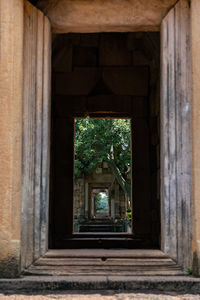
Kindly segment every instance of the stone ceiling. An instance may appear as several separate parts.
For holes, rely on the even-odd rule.
[[[159,31],[161,22],[163,18],[167,13],[175,4],[178,0],[39,0],[37,5],[49,18],[51,20],[53,32],[56,33],[83,32],[87,33],[92,32],[112,32],[145,31]]]

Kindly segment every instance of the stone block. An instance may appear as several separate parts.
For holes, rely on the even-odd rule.
[[[81,35],[80,46],[85,47],[98,47],[99,43],[99,39],[100,35],[98,34],[94,34],[90,33],[92,34],[85,34]]]
[[[136,50],[137,52],[137,50],[141,51],[144,47],[143,40],[144,33],[140,32],[136,33],[135,32],[133,33],[128,33],[127,37],[126,46],[129,51]]]
[[[75,34],[71,33],[67,35],[67,37],[70,41],[73,46],[75,46],[76,44],[76,46],[80,44],[81,40],[81,35],[76,33]]]
[[[131,65],[132,60],[131,53],[126,47],[126,39],[127,35],[118,33],[110,35],[111,34],[102,34],[100,39],[99,58],[99,62],[101,66],[126,66]]]
[[[161,135],[160,131],[161,129],[161,124],[160,115],[158,115],[157,118],[157,130],[159,138]]]
[[[56,117],[65,117],[73,115],[76,116],[83,116],[83,118],[86,114],[86,97],[82,96],[55,96],[54,99],[55,105],[54,105]]]
[[[155,84],[151,86],[150,91],[151,89],[150,98],[150,113],[151,117],[157,117],[159,115],[160,109],[160,87],[159,80],[157,77],[157,82],[153,83]],[[158,78],[158,73],[157,76]]]
[[[119,95],[141,96],[147,96],[148,94],[148,79],[149,81],[148,68],[146,67],[120,67],[118,68],[104,68],[103,73],[103,78],[106,84],[107,84],[114,94]]]
[[[156,115],[156,86],[154,85],[155,86],[151,86],[150,99],[149,98],[150,104],[150,115],[151,117],[155,117]]]
[[[144,54],[144,53],[138,50],[134,50],[136,51],[133,51],[132,57],[133,65],[138,66],[149,65],[150,61],[148,59]]]
[[[159,143],[156,147],[156,151],[157,161],[157,169],[161,168],[160,167],[160,147]]]
[[[97,63],[98,49],[94,47],[74,47],[73,52],[73,64],[75,67],[78,66],[89,66],[93,67],[97,66]]]
[[[80,34],[76,34],[72,33],[67,34],[63,33],[65,34],[58,34],[54,35],[56,36],[56,45],[59,46],[64,46],[70,43],[71,45],[76,46],[80,44],[80,40],[81,38]]]
[[[110,113],[108,112],[125,113],[130,113],[131,109],[131,97],[129,96],[124,96],[106,95],[99,95],[97,96],[89,97],[87,101],[87,105],[89,113],[90,112],[103,112]]]
[[[73,72],[72,73],[60,74],[56,74],[55,82],[55,86],[56,94],[59,95],[88,95],[92,89],[94,87],[100,76],[100,71],[96,68],[75,68]]]
[[[155,117],[153,118],[151,118],[150,121],[151,137],[151,142],[153,146],[154,144],[154,146],[158,144],[159,144],[159,139],[157,129],[157,118]]]
[[[160,190],[161,186],[160,179],[160,169],[158,169],[157,172],[157,193],[158,207],[160,204],[160,199],[161,195],[159,194],[161,193]],[[160,158],[160,154],[158,157]]]
[[[132,97],[132,109],[131,109],[133,117],[136,118],[145,118],[147,115],[147,99],[143,97]]]
[[[68,45],[63,48],[62,48],[58,51],[54,57],[52,67],[54,72],[71,72],[72,70],[72,45],[68,44]]]

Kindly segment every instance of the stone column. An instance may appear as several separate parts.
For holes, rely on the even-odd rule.
[[[86,182],[85,185],[85,217],[88,218],[88,205],[89,207],[88,203],[88,199],[89,201],[88,196],[89,198],[88,191],[88,182]]]
[[[116,217],[120,217],[120,208],[119,193],[119,185],[116,181],[115,183],[115,215]]]
[[[195,275],[200,275],[200,17],[200,0],[191,0],[191,35],[192,57],[192,90],[193,95],[192,102],[192,122],[193,152],[193,210],[194,211],[193,224],[193,271]]]
[[[23,64],[23,0],[0,0],[0,167],[0,256],[0,277],[14,277],[18,275],[20,270],[20,230],[21,200],[21,183],[22,129],[22,86]]]

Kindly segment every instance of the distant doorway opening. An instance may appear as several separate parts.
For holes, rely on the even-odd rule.
[[[131,180],[132,174],[131,151],[131,119],[120,119],[90,118],[88,117],[84,119],[75,119],[74,152],[74,175],[73,212],[74,232],[102,232],[119,232],[126,233],[131,232],[132,192]]]
[[[109,217],[109,210],[108,193],[108,189],[94,189],[92,190],[91,199],[91,203],[93,200],[94,204],[94,217],[98,219],[103,219]]]

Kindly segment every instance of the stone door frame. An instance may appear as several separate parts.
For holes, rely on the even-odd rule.
[[[180,0],[163,21],[162,26],[162,42],[163,48],[161,81],[169,84],[162,84],[161,95],[161,119],[162,124],[161,133],[162,141],[161,162],[162,166],[161,178],[162,240],[162,250],[167,254],[177,260],[179,264],[186,268],[191,267],[193,259],[195,273],[199,275],[200,239],[200,222],[199,218],[200,206],[200,191],[199,187],[200,175],[199,147],[200,143],[200,118],[198,113],[200,100],[200,87],[199,83],[200,73],[200,44],[199,35],[200,21],[199,17],[200,11],[200,5],[199,0]],[[1,276],[15,276],[20,273],[23,268],[33,262],[36,258],[35,251],[31,253],[28,261],[24,261],[24,246],[21,233],[21,227],[25,226],[21,217],[22,181],[23,177],[21,164],[24,159],[22,155],[22,108],[24,87],[23,82],[23,75],[25,75],[23,60],[24,50],[23,44],[24,34],[24,0],[14,0],[10,2],[0,1],[1,25],[1,34],[0,47],[8,60],[1,61],[0,77],[2,101],[0,112],[3,112],[0,125],[3,130],[0,147],[0,157],[2,164],[1,181],[1,203],[2,211],[0,217],[0,248],[4,250],[0,254],[0,262]],[[172,39],[176,40],[175,49],[168,44],[170,34]],[[186,262],[181,256],[185,250],[189,258]],[[176,23],[175,31],[167,30]],[[171,89],[176,75],[176,88]],[[179,30],[181,28],[185,28],[187,34]],[[191,52],[185,52],[189,44]],[[181,141],[179,137],[180,130],[182,134]],[[191,75],[192,82],[188,84],[189,80]],[[186,17],[190,16],[190,23]],[[184,63],[179,70],[180,63]],[[183,48],[183,54],[179,50]],[[189,60],[183,60],[187,56]],[[188,66],[192,66],[192,72]],[[25,262],[21,265],[20,260]],[[10,18],[6,19],[8,14]],[[24,206],[22,202],[22,211]]]
[[[161,183],[161,249],[179,264],[186,268],[190,268],[192,264],[192,231],[193,231],[191,219],[192,219],[192,161],[191,132],[191,59],[190,34],[190,8],[188,0],[180,0],[171,9],[163,19],[161,25],[161,99],[160,103],[161,107],[161,171],[160,175]],[[67,32],[68,28],[66,24],[66,29],[62,28],[62,33]],[[79,32],[84,32],[84,28],[79,28]],[[52,19],[56,22],[55,14]],[[93,31],[98,31],[98,28]],[[128,31],[125,28],[124,32]]]
[[[161,249],[178,263],[186,269],[192,267],[192,238],[193,226],[192,222],[193,214],[192,191],[192,138],[191,130],[192,118],[191,113],[192,105],[191,72],[190,9],[189,2],[185,0],[180,0],[162,21],[161,30],[161,204],[162,242]]]

